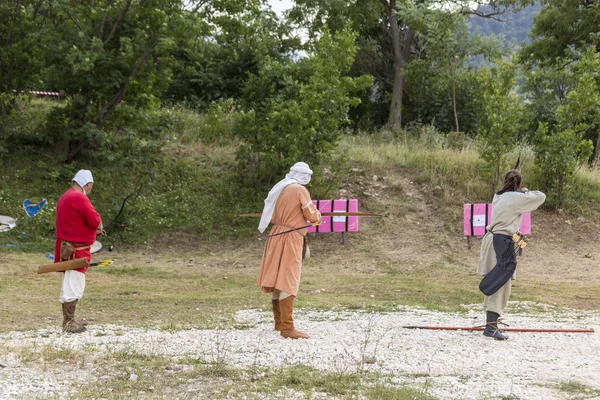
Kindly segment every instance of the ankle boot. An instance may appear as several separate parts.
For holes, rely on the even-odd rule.
[[[75,321],[75,315],[76,305],[79,300],[75,300],[75,301],[63,303],[63,317],[64,315],[63,324],[63,332],[74,333],[80,333],[86,331],[86,327],[80,324]]]
[[[494,338],[496,340],[508,340],[508,335],[504,334],[503,330],[498,327],[499,315],[498,313],[488,311],[486,317],[487,323],[486,321],[486,326],[483,332],[484,337],[485,336]]]
[[[274,330],[279,331],[281,330],[281,314],[279,304],[279,300],[273,299],[272,302],[272,306],[274,317]]]
[[[280,335],[284,338],[290,338],[294,339],[303,338],[310,338],[307,334],[298,331],[294,328],[293,317],[293,307],[295,296],[289,296],[283,300],[279,300],[279,305],[281,316]]]

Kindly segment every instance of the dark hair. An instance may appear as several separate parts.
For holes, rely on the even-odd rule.
[[[508,191],[515,191],[520,188],[522,181],[521,173],[517,170],[510,170],[505,174],[504,181],[504,185],[502,189],[499,193],[502,193]]]

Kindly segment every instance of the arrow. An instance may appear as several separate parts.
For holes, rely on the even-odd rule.
[[[354,216],[359,217],[382,217],[385,215],[372,213],[350,212],[321,212],[321,216],[331,216],[350,217]],[[259,213],[252,213],[248,214],[238,214],[237,217],[259,217],[263,214]]]

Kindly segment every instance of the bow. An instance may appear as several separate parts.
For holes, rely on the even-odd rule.
[[[124,209],[125,205],[125,204],[131,197],[135,195],[135,192],[133,192],[126,196],[123,201],[120,209],[117,214],[104,228],[104,230],[108,230],[116,221],[122,213]]]
[[[315,225],[308,225],[306,226],[305,226],[289,230],[275,234],[261,237],[258,238],[258,240],[265,240],[269,238],[285,234],[300,230],[309,228],[310,227]]]
[[[521,153],[520,151],[518,157],[515,167],[512,169],[517,170],[520,164],[520,157]]]

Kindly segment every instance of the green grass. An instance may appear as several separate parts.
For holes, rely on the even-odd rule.
[[[120,324],[130,326],[156,326],[171,330],[189,327],[208,328],[248,329],[252,327],[233,323],[233,315],[237,310],[252,309],[270,310],[269,298],[254,285],[263,248],[244,242],[233,242],[210,251],[182,254],[167,252],[162,254],[116,253],[115,265],[88,270],[85,295],[78,305],[78,316],[88,318],[92,324]],[[324,310],[343,308],[373,312],[393,312],[400,305],[418,306],[441,311],[463,311],[462,304],[479,304],[483,298],[477,288],[480,278],[473,269],[451,261],[416,264],[386,261],[384,250],[363,255],[350,248],[346,254],[326,243],[313,244],[319,261],[310,262],[303,268],[303,278],[297,302],[298,307]],[[36,264],[48,262],[40,253],[14,253],[0,262],[0,309],[4,310],[0,324],[0,332],[60,326],[62,319],[59,296],[61,273],[36,274]],[[584,309],[599,307],[600,287],[583,282],[542,282],[520,279],[515,282],[510,301],[530,301]],[[356,235],[348,246],[362,247],[361,241],[371,239]]]
[[[433,400],[435,398],[422,391],[409,387],[399,387],[381,384],[378,384],[373,387],[369,388],[365,396],[370,400]]]
[[[357,392],[361,386],[361,376],[357,374],[337,373],[327,373],[308,366],[296,365],[281,370],[275,376],[272,383],[276,387],[289,387],[299,391],[308,393],[313,389],[319,392],[325,392],[332,395],[345,395]]]
[[[460,149],[444,146],[443,134],[437,133],[442,139],[434,143],[402,137],[391,138],[384,133],[358,136],[345,136],[340,143],[339,150],[347,152],[352,165],[358,165],[371,171],[380,174],[393,169],[406,169],[413,177],[413,181],[417,186],[426,183],[440,186],[443,190],[443,200],[448,203],[455,204],[457,199],[475,202],[488,200],[492,191],[489,184],[485,183],[480,172],[484,164],[473,146]],[[599,209],[600,195],[600,171],[581,167],[574,179],[570,209],[576,213],[588,213],[590,208]],[[512,162],[505,166],[506,171],[512,167],[513,160],[520,156],[521,160],[520,167],[526,186],[535,189],[535,175],[534,154],[529,147],[513,150],[506,158]]]
[[[279,368],[260,368],[234,369],[221,363],[207,364],[200,360],[183,359],[176,362],[163,357],[150,357],[133,353],[120,352],[111,354],[95,360],[95,367],[107,378],[99,382],[80,386],[73,398],[82,399],[99,396],[110,399],[129,398],[143,393],[146,398],[168,398],[176,395],[179,399],[210,398],[248,398],[257,399],[287,396],[291,393],[303,394],[309,398],[313,392],[324,393],[328,398],[349,399],[364,395],[367,399],[424,400],[435,400],[418,388],[381,383],[381,377],[377,374],[332,373],[301,365]],[[137,375],[137,380],[130,380],[131,374]]]
[[[260,249],[245,247],[228,253],[229,260],[245,259],[244,264],[252,267],[232,268],[234,261],[220,262],[217,255],[193,255],[194,264],[190,266],[180,264],[181,259],[167,256],[135,259],[131,253],[108,267],[93,269],[87,273],[86,293],[78,306],[78,315],[87,317],[94,324],[113,323],[137,326],[160,326],[166,328],[231,326],[232,316],[238,310],[255,308],[269,310],[269,300],[255,285],[256,269],[260,261]],[[393,311],[397,304],[420,305],[432,309],[448,311],[461,310],[460,305],[478,302],[481,298],[476,289],[477,277],[469,271],[455,267],[441,266],[397,273],[359,274],[352,272],[331,274],[332,265],[324,270],[307,268],[303,273],[302,291],[298,299],[298,306],[321,309],[336,307],[374,311]],[[58,296],[61,274],[57,273],[36,275],[31,255],[16,255],[13,262],[0,264],[0,306],[6,309],[0,325],[0,331],[37,328],[41,326],[60,324],[61,318]],[[35,259],[42,261],[42,257],[38,255]]]
[[[600,395],[600,390],[596,390],[589,386],[576,381],[569,380],[560,383],[558,387],[559,390],[572,396],[577,396],[572,398],[578,399],[595,398]]]
[[[413,171],[413,180],[416,184],[431,183],[447,188],[460,189],[463,197],[479,198],[486,191],[486,186],[481,181],[479,173],[482,163],[477,153],[473,149],[459,150],[437,147],[432,148],[412,141],[406,142],[399,140],[385,140],[376,134],[369,136],[350,136],[344,137],[340,144],[340,149],[346,151],[353,164],[358,164],[362,167],[381,174],[391,169],[405,169]]]

